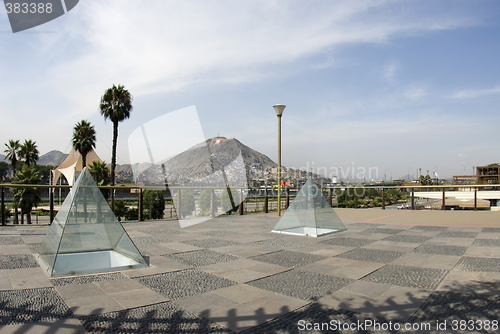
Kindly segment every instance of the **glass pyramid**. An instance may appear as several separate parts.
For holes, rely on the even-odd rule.
[[[146,262],[114,214],[97,186],[88,170],[84,168],[62,205],[38,249],[37,257],[39,261],[51,276],[58,276],[113,271],[148,266]]]
[[[313,181],[311,177],[301,189],[284,214],[273,229],[272,232],[296,235],[301,235],[317,237],[328,234],[345,231],[345,227],[331,206],[323,195],[319,187]]]

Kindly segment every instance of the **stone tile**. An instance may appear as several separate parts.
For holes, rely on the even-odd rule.
[[[31,254],[31,251],[27,245],[23,244],[19,245],[3,245],[3,254],[6,255],[25,254]]]
[[[41,268],[25,268],[21,269],[12,269],[8,270],[8,273],[13,290],[14,289],[27,289],[47,287],[52,287],[53,285],[48,277]]]
[[[106,293],[110,294],[123,292],[124,291],[130,291],[144,289],[144,286],[136,281],[129,278],[124,278],[126,279],[121,279],[109,281],[104,281],[96,282],[92,283],[96,285]]]
[[[366,249],[370,249],[383,250],[404,253],[406,253],[411,251],[420,245],[421,244],[410,243],[394,242],[381,240],[371,244],[362,247],[360,248]]]
[[[169,299],[141,285],[142,289],[127,290],[108,294],[112,298],[126,309],[136,308],[153,304],[170,301]]]
[[[199,269],[239,283],[243,283],[292,269],[288,267],[254,261],[249,259],[238,259],[238,260],[197,268]]]
[[[300,299],[282,295],[275,293],[271,293],[273,294],[267,296],[249,301],[243,304],[254,308],[258,310],[262,310],[263,314],[270,320],[277,317],[288,313],[291,311],[308,304],[308,302]]]
[[[437,288],[436,291],[442,291],[464,293],[489,294],[497,295],[500,288],[500,273],[472,272],[455,271],[450,272]]]
[[[274,296],[275,294],[269,291],[244,284],[242,284],[233,286],[216,290],[211,292],[225,298],[232,300],[238,303],[245,303],[257,299],[272,295]]]
[[[43,240],[45,236],[43,235],[23,235],[22,237],[23,241],[27,244],[34,243],[41,243]]]
[[[42,321],[34,323],[28,323],[12,325],[0,326],[0,333],[5,334],[51,334],[84,334],[88,333],[85,329],[81,324],[79,320],[74,318],[67,318],[65,319],[56,320],[50,321]]]
[[[254,308],[243,304],[239,304],[232,307],[218,310],[207,315],[202,315],[217,323],[236,332],[240,332],[258,325],[270,320],[261,310],[257,310]]]
[[[375,300],[390,289],[391,285],[375,283],[373,282],[360,281],[356,281],[340,289],[340,291],[343,291],[364,296],[372,300]]]
[[[65,300],[75,299],[88,297],[101,296],[105,294],[103,290],[93,283],[86,283],[84,284],[76,284],[61,286],[56,286],[55,288],[60,295]]]
[[[101,289],[101,294],[92,296],[75,298],[73,299],[67,299],[63,297],[67,305],[68,305],[75,316],[86,316],[94,314],[100,314],[112,312],[121,310],[125,309],[125,308],[108,295],[102,292]]]
[[[416,253],[407,253],[403,255],[398,259],[397,259],[390,264],[397,265],[402,265],[407,266],[420,267],[429,261],[429,260],[432,256],[432,254]]]
[[[464,256],[473,257],[483,257],[488,258],[492,257],[494,248],[490,247],[476,247],[472,246],[468,248],[464,254]]]
[[[239,304],[236,301],[225,298],[213,292],[209,292],[202,294],[193,296],[181,299],[176,300],[175,303],[181,306],[187,310],[194,313],[198,315],[204,315],[209,318],[211,313],[218,311],[222,309],[230,308]]]
[[[318,302],[324,305],[337,309],[343,309],[361,313],[375,317],[380,317],[391,320],[407,321],[421,306],[430,295],[431,291],[405,287],[391,286],[389,289],[374,299],[364,295],[346,291],[342,289],[334,292],[319,299]]]
[[[10,270],[6,269],[0,269],[0,290],[10,290],[12,289],[12,285],[11,285],[9,276],[8,271]]]
[[[386,250],[370,249],[363,248],[359,248],[339,255],[337,257],[369,262],[389,263],[401,257],[405,253]]]
[[[356,248],[356,247],[336,246],[330,246],[327,248],[322,248],[309,252],[312,254],[324,256],[331,257],[347,252]]]
[[[166,249],[164,250],[168,252],[163,254],[170,254],[177,253],[186,252],[203,249],[203,248],[188,244],[184,243],[177,242],[173,243],[163,243],[158,245],[161,247]]]
[[[280,250],[279,248],[273,247],[263,247],[259,245],[253,245],[243,244],[241,245],[235,245],[217,248],[214,248],[213,250],[221,253],[225,253],[247,258],[270,253]]]

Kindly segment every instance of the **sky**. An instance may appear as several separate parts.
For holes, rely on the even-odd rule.
[[[195,106],[205,138],[222,136],[234,138],[277,161],[278,121],[272,105],[286,104],[282,120],[282,162],[284,166],[312,170],[331,177],[376,179],[396,179],[405,176],[438,172],[439,178],[472,173],[473,167],[499,162],[500,86],[500,1],[353,1],[289,0],[285,1],[177,0],[82,0],[70,12],[50,22],[22,32],[12,33],[6,11],[0,7],[0,145],[11,139],[36,141],[41,154],[54,150],[70,152],[73,126],[82,119],[90,121],[97,131],[96,152],[107,163],[111,158],[112,124],[99,114],[99,101],[105,90],[115,84],[122,84],[134,96],[132,116],[119,125],[118,164],[129,163],[128,137],[143,124],[168,113]],[[173,132],[169,144],[177,141]]]

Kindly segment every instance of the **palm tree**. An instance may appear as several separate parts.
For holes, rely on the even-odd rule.
[[[39,151],[38,151],[36,143],[30,139],[31,140],[26,140],[20,148],[20,152],[19,155],[21,159],[23,159],[28,167],[32,164],[36,164],[37,161],[39,157]]]
[[[9,143],[4,145],[7,147],[4,151],[5,154],[6,152],[6,159],[8,159],[11,163],[13,171],[13,175],[17,174],[16,173],[16,166],[18,159],[20,151],[20,147],[21,147],[19,140],[9,140]]]
[[[82,169],[86,167],[86,160],[87,154],[95,147],[96,143],[96,133],[94,127],[87,120],[83,120],[75,125],[73,134],[72,143],[74,149],[78,151],[82,156]]]
[[[118,133],[118,123],[130,117],[130,113],[133,109],[132,104],[132,97],[128,90],[126,90],[122,84],[117,86],[113,85],[112,87],[107,89],[101,98],[100,105],[100,112],[105,120],[109,118],[113,123],[113,145],[112,150],[111,173],[111,185],[114,186],[115,184],[116,150]],[[111,191],[111,208],[114,209],[114,195]]]
[[[21,224],[25,223],[24,222],[24,214],[26,214],[28,224],[31,224],[31,213],[32,207],[36,207],[41,201],[39,193],[39,189],[35,188],[27,188],[14,188],[13,192],[14,196],[14,201],[20,206],[21,210]],[[13,180],[13,184],[39,184],[41,180],[40,180],[38,172],[36,172],[33,166],[24,165],[22,170],[17,173]]]

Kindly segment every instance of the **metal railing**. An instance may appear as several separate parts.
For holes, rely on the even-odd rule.
[[[333,198],[345,191],[352,191],[354,202],[354,208],[359,208],[358,202],[360,197],[360,190],[375,189],[382,192],[382,196],[381,208],[386,209],[386,192],[390,189],[395,189],[399,191],[406,192],[410,197],[411,207],[412,211],[416,209],[415,200],[415,191],[438,191],[442,192],[442,209],[444,210],[446,206],[446,195],[450,190],[467,189],[475,194],[473,195],[474,202],[473,209],[477,211],[477,194],[481,189],[490,188],[497,188],[498,185],[469,185],[431,185],[425,186],[419,185],[385,186],[381,185],[371,186],[336,186],[332,187],[328,186],[320,189],[323,194],[328,198],[328,203],[333,206],[334,205]],[[238,206],[238,214],[242,215],[246,213],[257,212],[262,212],[267,213],[271,211],[277,210],[277,185],[265,188],[244,188],[234,187],[230,189],[240,189],[247,192],[246,199]],[[2,223],[4,221],[5,215],[5,192],[13,188],[27,188],[48,189],[49,193],[49,211],[50,221],[54,220],[54,195],[56,189],[71,189],[70,185],[42,185],[8,184],[0,184],[1,192],[1,202],[0,206]],[[118,190],[132,194],[131,189],[137,189],[136,195],[129,197],[138,200],[138,220],[143,221],[144,217],[143,192],[148,189],[159,190],[158,187],[146,187],[123,185],[118,186],[100,186],[99,189],[109,189]],[[286,200],[281,199],[281,209],[287,209],[293,196],[289,192],[296,192],[301,188],[297,187],[286,187],[281,189]],[[170,186],[163,189],[170,193],[184,189],[197,189],[202,190],[207,189],[218,190],[225,190],[219,187],[188,187]],[[171,205],[166,209],[170,211],[170,218],[177,218],[177,213],[174,206]],[[216,216],[216,208],[210,207],[210,216]],[[195,209],[195,215],[199,214],[200,210]]]

